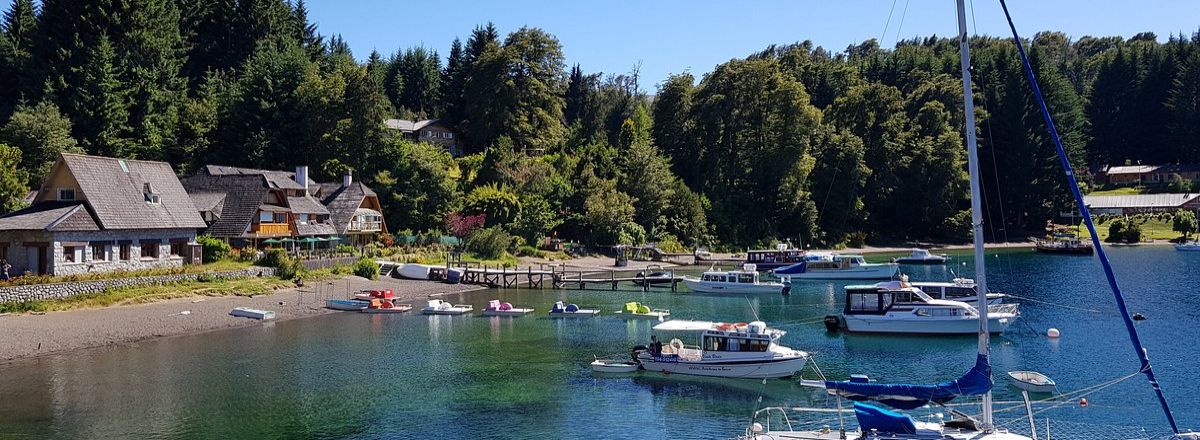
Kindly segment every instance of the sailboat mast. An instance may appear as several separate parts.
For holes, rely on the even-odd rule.
[[[969,45],[964,0],[956,0],[957,10],[964,105],[964,128],[968,151],[968,165],[970,180],[972,224],[978,311],[979,315],[978,352],[983,355],[989,355],[989,339],[987,298],[986,263],[984,245],[980,168],[978,159],[970,63]],[[983,396],[983,410],[981,420],[984,429],[990,430],[993,426],[992,417],[992,394],[990,390]]]

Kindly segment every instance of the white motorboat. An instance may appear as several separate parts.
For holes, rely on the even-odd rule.
[[[1033,393],[1053,393],[1058,389],[1055,381],[1044,374],[1033,371],[1011,371],[1007,373],[1012,384],[1018,388]]]
[[[781,279],[790,280],[813,279],[823,280],[846,279],[890,279],[897,274],[899,265],[895,263],[867,263],[862,255],[849,255],[822,253],[820,254],[810,254],[801,262],[785,267],[774,270],[774,274]]]
[[[430,276],[430,272],[433,266],[414,263],[409,263],[400,266],[397,273],[404,278],[419,280],[428,280]]]
[[[655,331],[677,331],[700,332],[700,346],[688,346],[678,339],[673,339],[656,354],[654,347],[636,347],[633,354],[638,363],[647,371],[705,376],[733,378],[774,378],[791,377],[804,368],[810,356],[805,352],[779,345],[778,341],[786,332],[769,328],[760,320],[749,323],[724,323],[701,321],[671,320],[654,326]]]
[[[601,312],[601,310],[597,308],[582,308],[575,304],[565,304],[561,301],[557,301],[553,306],[548,315],[553,318],[591,317],[598,316]]]
[[[1191,241],[1189,242],[1180,243],[1175,245],[1175,249],[1179,251],[1186,251],[1193,252],[1200,251],[1200,241]]]
[[[508,316],[513,317],[526,315],[534,312],[534,308],[525,308],[515,307],[510,303],[500,301],[495,299],[490,301],[482,313],[482,316]]]
[[[761,281],[755,265],[747,263],[743,265],[742,270],[724,271],[712,269],[703,273],[700,278],[688,277],[683,278],[684,283],[694,292],[707,293],[754,294],[777,294],[786,293],[784,284],[775,282],[765,282]]]
[[[976,283],[973,279],[965,278],[955,278],[950,282],[910,282],[911,285],[920,289],[932,298],[964,302],[973,306],[977,303]],[[986,296],[988,305],[1002,304],[1009,295],[1001,293],[989,292]],[[907,276],[901,275],[902,280]]]
[[[826,325],[831,329],[842,327],[851,332],[906,334],[976,334],[979,329],[979,311],[974,307],[963,302],[935,299],[925,294],[922,290],[902,281],[893,281],[866,285],[846,285],[846,304],[839,321],[836,315],[827,316]],[[999,304],[988,307],[988,328],[991,333],[1001,333],[1019,317],[1018,304]]]
[[[434,299],[427,302],[427,306],[422,309],[422,313],[428,315],[461,315],[473,311],[473,306],[464,304],[454,304],[438,299]]]
[[[597,373],[631,373],[636,371],[641,367],[638,363],[626,360],[604,359],[596,358],[590,365],[591,369]]]
[[[908,256],[896,258],[895,262],[899,264],[924,265],[935,265],[944,264],[952,258],[944,254],[938,255],[932,254],[927,249],[913,249],[910,255]]]
[[[630,302],[625,304],[623,309],[614,313],[619,317],[627,319],[653,319],[662,320],[670,316],[670,311],[665,309],[653,309],[646,305],[641,304],[637,302]]]

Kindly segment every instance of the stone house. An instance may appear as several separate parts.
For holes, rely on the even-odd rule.
[[[362,246],[371,243],[377,233],[386,233],[387,229],[382,214],[382,210],[378,196],[373,190],[363,183],[354,181],[351,173],[346,173],[341,184],[325,183],[320,184],[318,196],[330,213],[332,226],[351,246]]]
[[[407,138],[415,142],[429,143],[441,146],[453,156],[458,157],[464,155],[464,150],[454,129],[447,123],[438,119],[421,120],[416,122],[402,119],[389,119],[384,122],[388,128],[400,131]]]
[[[308,167],[298,167],[296,172],[291,172],[209,165],[180,180],[207,224],[205,234],[228,241],[234,247],[259,247],[267,240],[307,240],[311,243],[336,240],[337,231],[331,223],[329,210],[314,197],[319,185],[308,177]]]
[[[30,207],[0,217],[0,257],[12,265],[10,275],[31,274],[61,275],[174,266],[200,262],[199,246],[195,244],[196,231],[206,225],[169,164],[161,162],[133,160],[63,153],[34,197]]]

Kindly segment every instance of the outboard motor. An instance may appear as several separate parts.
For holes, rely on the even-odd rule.
[[[790,281],[791,280],[783,282],[784,286],[781,292],[783,296],[788,296],[790,295],[790,291],[792,286]]]
[[[838,332],[842,327],[842,321],[840,317],[836,315],[828,315],[824,318],[823,322],[828,332]]]

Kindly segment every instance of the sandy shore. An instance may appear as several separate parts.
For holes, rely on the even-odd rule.
[[[323,308],[325,298],[346,298],[347,293],[364,289],[392,289],[403,302],[418,303],[429,296],[484,289],[480,286],[456,285],[424,281],[385,279],[374,281],[352,276],[344,279],[312,283],[302,288],[283,289],[271,294],[252,297],[198,297],[177,299],[147,304],[55,312],[39,315],[28,314],[0,316],[0,361],[5,361],[81,349],[133,343],[153,338],[195,333],[227,328],[260,325],[260,321],[230,316],[229,312],[235,307],[249,307],[274,311],[278,321],[319,315],[332,312]]]

